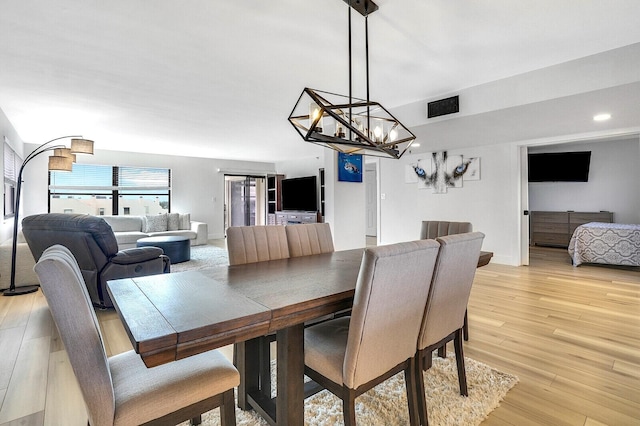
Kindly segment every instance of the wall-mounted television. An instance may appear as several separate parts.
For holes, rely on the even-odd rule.
[[[318,202],[317,195],[317,189],[316,176],[309,176],[305,177],[283,179],[281,183],[281,190],[282,210],[308,211],[317,211]]]
[[[576,152],[534,153],[528,154],[528,182],[587,182],[589,174],[591,151],[578,151]]]

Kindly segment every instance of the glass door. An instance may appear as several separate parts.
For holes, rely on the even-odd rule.
[[[249,176],[225,175],[225,229],[230,226],[244,226],[265,225],[266,221],[266,186],[265,177]]]

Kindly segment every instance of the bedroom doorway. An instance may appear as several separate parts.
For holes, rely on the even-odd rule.
[[[243,226],[266,225],[266,178],[262,176],[236,175],[225,175],[225,206],[224,204],[225,216],[224,221],[225,229],[230,226]]]

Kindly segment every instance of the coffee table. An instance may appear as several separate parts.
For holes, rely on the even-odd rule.
[[[168,256],[172,264],[184,262],[190,260],[190,239],[183,236],[157,236],[153,237],[147,237],[137,240],[136,247],[144,247],[151,246],[163,249],[164,254]]]

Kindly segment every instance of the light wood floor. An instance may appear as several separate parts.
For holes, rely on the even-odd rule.
[[[470,340],[465,346],[465,355],[519,376],[520,381],[483,424],[490,425],[640,425],[640,269],[591,266],[571,267],[566,250],[532,248],[530,267],[514,267],[492,264],[478,270],[469,306]],[[17,425],[87,425],[81,397],[42,293],[0,299],[0,426]],[[113,355],[131,348],[118,317],[114,311],[98,311],[108,352]]]

